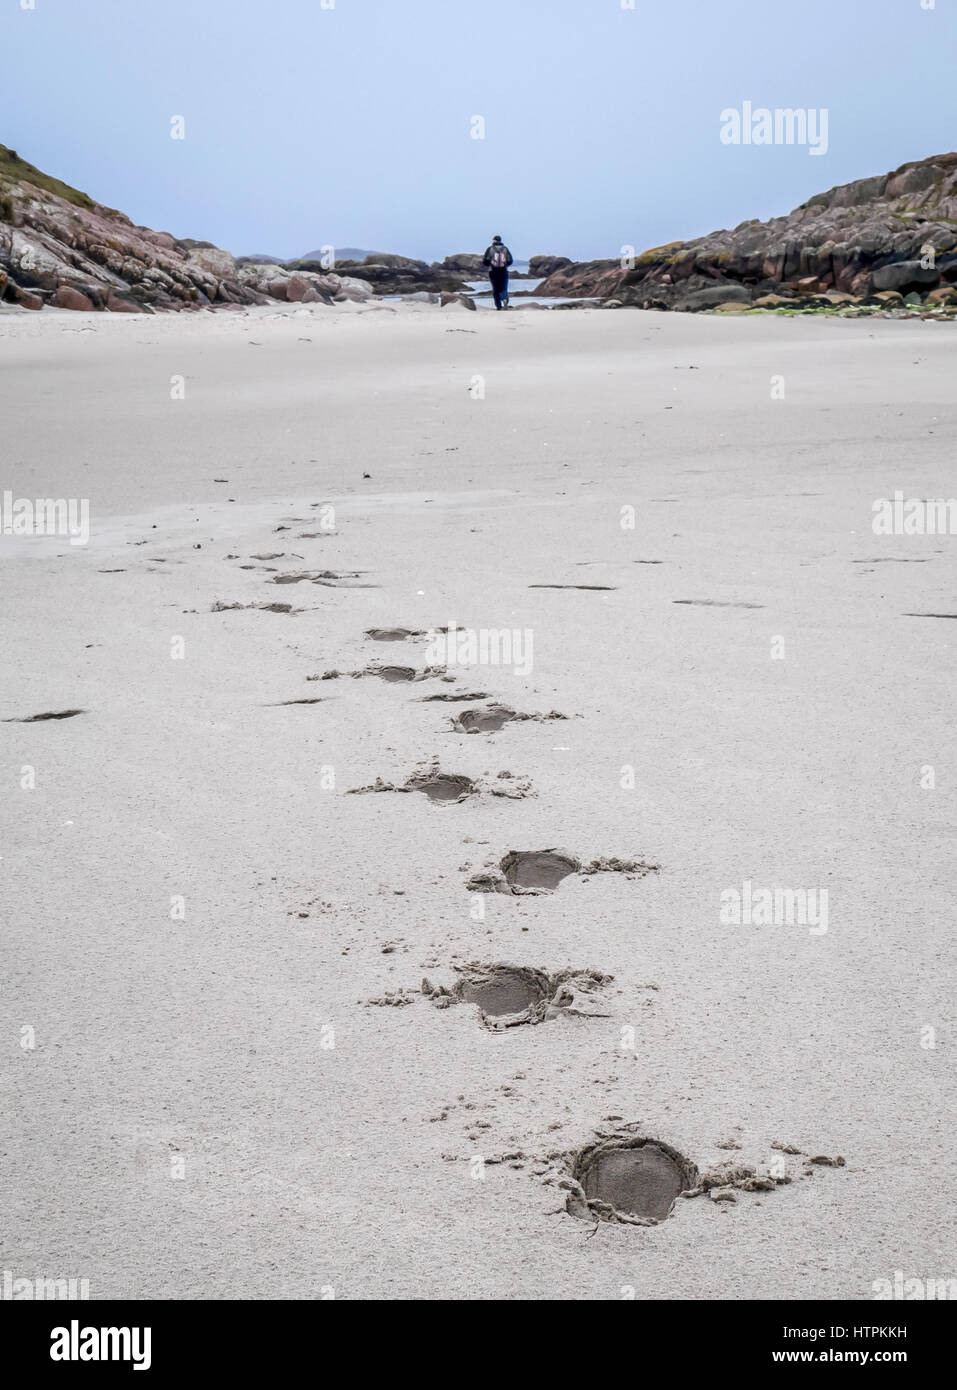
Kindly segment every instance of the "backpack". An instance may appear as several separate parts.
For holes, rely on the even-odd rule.
[[[502,269],[507,267],[507,259],[508,255],[507,248],[501,244],[497,244],[491,248],[491,259],[490,263],[492,268]]]

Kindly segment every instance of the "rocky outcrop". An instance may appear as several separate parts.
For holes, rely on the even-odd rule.
[[[327,303],[368,300],[373,297],[373,288],[363,280],[327,270],[293,269],[292,264],[284,265],[269,263],[249,263],[240,266],[237,273],[241,284],[261,297],[292,303]]]
[[[535,255],[530,258],[528,274],[530,278],[545,278],[572,265],[571,259],[567,257],[543,255]]]
[[[458,292],[467,288],[464,276],[472,273],[450,268],[445,262],[432,264],[395,254],[375,253],[361,262],[342,260],[335,261],[335,274],[366,283],[378,295],[393,294]],[[287,264],[288,269],[328,273],[320,262],[294,261]]]
[[[475,300],[467,295],[442,292],[439,297],[439,302],[442,308],[445,308],[457,305],[474,312],[476,308]]]
[[[733,303],[745,304],[774,295],[800,302],[840,292],[864,303],[887,289],[897,291],[915,305],[932,289],[957,283],[957,152],[905,164],[892,173],[857,181],[814,196],[789,215],[762,223],[756,220],[688,242],[676,242],[647,251],[631,265],[614,260],[569,265],[551,274],[537,293],[565,297],[596,297],[625,306],[696,311]]]
[[[596,297],[603,298],[615,296],[625,274],[619,260],[599,260],[589,262],[573,263],[552,273],[536,288],[536,295],[576,298]]]
[[[261,294],[241,281],[233,256],[207,243],[179,241],[170,234],[135,225],[125,215],[94,202],[86,195],[45,175],[4,146],[0,146],[0,274],[4,275],[3,297],[30,309],[52,303],[60,307],[105,309],[121,312],[151,312],[164,309],[191,309],[228,302],[265,303]]]
[[[477,253],[459,253],[445,257],[437,268],[454,277],[464,277],[470,280],[480,278],[486,273],[481,254]]]

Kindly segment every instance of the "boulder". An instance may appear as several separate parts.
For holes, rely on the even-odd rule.
[[[130,299],[111,292],[108,297],[106,307],[110,312],[127,313],[138,313],[147,312],[144,306]]]
[[[757,308],[774,309],[794,307],[796,303],[794,299],[771,293],[760,296],[753,301],[753,307]]]
[[[14,286],[15,294],[15,302],[19,304],[22,308],[35,311],[40,310],[45,306],[42,298],[19,286]]]
[[[572,265],[571,259],[567,257],[546,255],[535,255],[530,258],[529,265],[529,278],[545,278]]]
[[[461,276],[476,279],[481,277],[485,272],[481,254],[473,253],[458,253],[453,255],[446,256],[443,261],[434,268],[455,276]]]
[[[370,300],[374,297],[374,292],[368,283],[362,279],[352,276],[338,276],[339,287],[350,298],[357,301]]]
[[[872,272],[872,283],[875,290],[900,290],[917,285],[936,285],[939,279],[938,269],[925,269],[918,260],[905,260],[882,266]]]
[[[285,299],[289,302],[302,302],[310,288],[310,282],[300,275],[293,275],[284,283]]]
[[[947,285],[932,290],[926,295],[925,303],[932,306],[957,305],[957,287]]]
[[[440,305],[444,308],[458,306],[474,311],[477,309],[474,300],[465,295],[443,292],[439,298]]]
[[[66,285],[60,284],[50,301],[52,306],[77,311],[93,311],[94,306],[91,300],[81,292]]]
[[[238,266],[236,260],[229,252],[208,244],[192,247],[189,251],[189,259],[218,280],[234,281],[238,273]],[[156,243],[164,234],[153,233],[152,238]],[[189,246],[188,242],[183,244]]]
[[[702,310],[711,309],[731,303],[750,305],[751,299],[750,293],[745,287],[729,281],[683,294],[674,300],[672,307],[681,312],[698,312]]]
[[[358,287],[355,283],[343,281],[338,292],[335,297],[339,302],[351,302],[364,303],[369,300],[372,296],[367,286]]]

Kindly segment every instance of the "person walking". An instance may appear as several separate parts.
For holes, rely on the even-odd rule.
[[[493,292],[496,310],[508,309],[508,268],[514,261],[509,249],[503,242],[501,236],[496,235],[484,254],[483,263],[488,269],[490,282]]]

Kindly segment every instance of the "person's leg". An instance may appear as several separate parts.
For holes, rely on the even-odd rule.
[[[509,276],[507,267],[503,273],[503,281],[501,293],[503,308],[509,308]]]
[[[500,311],[503,307],[502,298],[503,287],[501,270],[493,269],[490,275],[490,282],[492,287],[494,298],[495,308]]]

